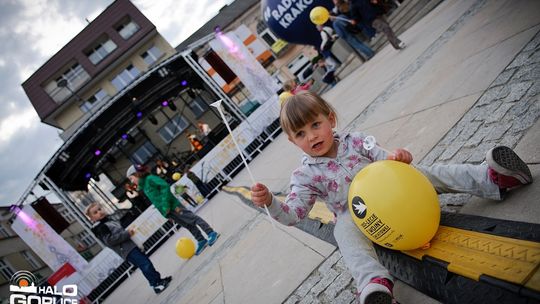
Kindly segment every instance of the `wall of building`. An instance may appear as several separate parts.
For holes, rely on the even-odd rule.
[[[67,106],[63,111],[58,114],[55,118],[56,123],[61,129],[66,130],[76,123],[81,119],[87,120],[92,113],[85,113],[81,108],[82,104],[101,89],[107,93],[111,97],[117,94],[118,91],[111,82],[113,78],[131,64],[139,70],[141,75],[153,66],[158,64],[174,54],[175,50],[162,36],[158,34],[149,41],[142,45],[134,51],[132,56],[118,63],[118,67],[104,75],[100,75],[101,80],[80,94],[80,98]],[[152,46],[159,48],[163,53],[158,60],[149,66],[140,56]],[[102,104],[96,103],[90,112],[97,110]]]
[[[289,44],[288,50],[278,56],[274,55],[275,59],[271,64],[277,72],[281,74],[280,78],[287,79],[293,79],[294,77],[293,73],[287,67],[292,61],[302,54],[310,59],[317,56],[317,52],[310,46],[293,44]],[[251,8],[243,14],[236,20],[226,27],[226,30],[233,30],[242,24],[246,25],[254,34],[258,35],[257,24],[262,20],[260,3]],[[272,74],[273,72],[271,68],[266,67]],[[261,40],[270,48],[262,38]]]
[[[73,60],[79,63],[93,79],[122,56],[129,49],[155,30],[155,26],[128,0],[118,0],[113,3],[84,29],[58,52],[53,56],[30,77],[22,85],[31,102],[42,121],[49,123],[47,120],[48,116],[61,107],[64,102],[58,103],[53,100],[43,89],[46,84],[63,72],[60,68],[64,67],[67,61]],[[118,47],[107,57],[96,65],[92,63],[84,52],[91,44],[99,39],[105,33]],[[121,37],[115,27],[121,19],[128,15],[141,29],[127,40]]]

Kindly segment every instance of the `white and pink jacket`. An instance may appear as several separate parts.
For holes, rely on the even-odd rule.
[[[306,216],[312,208],[317,198],[326,202],[327,207],[337,216],[347,211],[348,207],[347,201],[349,186],[356,174],[367,165],[378,160],[385,160],[388,154],[377,146],[368,151],[363,148],[363,141],[366,136],[362,133],[355,132],[353,133],[335,134],[334,138],[339,144],[336,158],[320,157],[314,157],[304,154],[302,160],[302,166],[293,171],[290,184],[290,192],[285,201],[281,202],[274,197],[271,204],[268,208],[273,218],[283,224],[290,226],[294,225]]]

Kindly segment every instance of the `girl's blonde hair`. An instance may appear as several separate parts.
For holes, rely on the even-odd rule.
[[[284,131],[290,136],[307,124],[315,120],[318,115],[321,114],[327,117],[333,114],[337,120],[335,109],[325,100],[316,94],[308,91],[300,91],[298,94],[288,97],[286,102],[282,105],[280,115],[280,123]]]

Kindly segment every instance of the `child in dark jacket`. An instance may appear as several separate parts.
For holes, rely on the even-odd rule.
[[[172,279],[170,276],[162,278],[159,272],[155,270],[154,266],[150,260],[137,246],[130,238],[136,232],[131,229],[125,231],[118,221],[113,220],[108,217],[105,211],[99,203],[95,202],[89,205],[86,210],[86,214],[94,224],[92,230],[97,237],[106,245],[126,260],[138,267],[153,288],[156,294],[161,293],[169,284]]]

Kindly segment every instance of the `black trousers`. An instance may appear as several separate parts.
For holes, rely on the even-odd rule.
[[[214,231],[209,225],[209,224],[200,217],[188,210],[183,208],[176,208],[178,209],[171,212],[166,217],[170,219],[189,230],[194,237],[197,241],[202,241],[206,240],[206,239],[201,232],[198,227],[199,227],[208,235]]]

